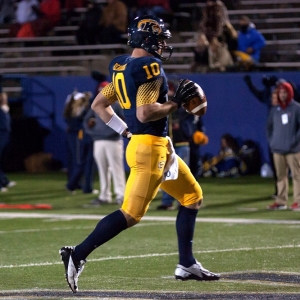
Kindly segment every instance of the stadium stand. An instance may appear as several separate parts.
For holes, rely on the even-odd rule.
[[[114,55],[131,51],[125,44],[94,45],[82,46],[77,45],[75,35],[78,25],[71,21],[71,25],[61,24],[53,29],[48,36],[26,39],[8,38],[9,31],[7,27],[0,28],[0,73],[4,73],[55,74],[59,75],[70,74],[87,75],[95,67],[107,74],[107,63]],[[237,9],[228,11],[231,22],[236,28],[239,16],[248,15],[267,40],[267,45],[262,51],[260,67],[263,69],[299,70],[300,24],[300,0],[294,0],[284,3],[280,0],[241,0]],[[189,15],[192,31],[181,31],[180,23],[170,24],[173,35],[171,43],[174,47],[172,60],[164,63],[164,68],[169,72],[189,71],[193,56],[193,48],[195,44],[193,38],[196,34],[204,3],[180,3],[182,12],[178,14],[184,15],[186,19]],[[79,8],[76,13],[83,13],[86,8]]]

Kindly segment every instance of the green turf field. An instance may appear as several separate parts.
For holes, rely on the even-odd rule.
[[[204,204],[198,215],[194,243],[195,256],[204,266],[212,271],[221,273],[222,279],[216,282],[175,281],[173,275],[178,260],[175,227],[176,211],[156,211],[156,206],[160,203],[159,194],[152,203],[148,212],[140,224],[126,231],[96,250],[88,257],[88,261],[79,281],[79,292],[75,299],[105,299],[109,298],[124,299],[222,299],[260,299],[300,299],[300,272],[299,267],[300,239],[300,212],[290,211],[268,211],[265,206],[272,202],[271,195],[274,189],[272,179],[251,176],[232,179],[218,178],[201,178],[200,183],[204,192]],[[15,299],[69,299],[74,298],[64,279],[64,269],[58,254],[59,247],[66,245],[77,245],[94,227],[100,218],[118,208],[115,204],[106,205],[96,208],[87,208],[83,206],[96,197],[79,191],[73,196],[64,190],[66,175],[62,173],[32,174],[11,173],[9,179],[17,181],[17,185],[5,193],[0,193],[0,203],[15,204],[27,203],[32,204],[44,203],[52,205],[52,210],[34,210],[0,209],[0,298]],[[293,198],[290,194],[290,205]]]

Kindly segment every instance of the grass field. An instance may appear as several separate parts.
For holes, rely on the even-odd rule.
[[[34,210],[0,209],[0,299],[82,299],[300,299],[300,272],[299,268],[300,244],[300,212],[290,211],[267,211],[266,205],[272,203],[273,180],[254,176],[231,179],[217,178],[201,178],[200,183],[204,191],[204,204],[198,215],[194,240],[194,250],[196,258],[209,270],[221,273],[221,280],[217,282],[198,282],[192,281],[182,282],[174,280],[174,272],[178,259],[175,226],[176,211],[157,211],[156,207],[160,202],[160,195],[153,201],[146,215],[140,224],[124,232],[95,251],[88,257],[88,261],[79,281],[79,291],[75,296],[71,293],[64,279],[64,269],[58,254],[59,248],[64,245],[76,245],[94,228],[100,218],[118,208],[115,204],[106,205],[96,208],[87,208],[83,206],[96,196],[79,192],[74,195],[67,193],[64,188],[66,178],[64,173],[30,174],[11,173],[9,179],[17,181],[17,185],[5,193],[0,193],[0,202],[10,204],[28,203],[33,204],[43,203],[52,205],[52,210]],[[290,194],[290,205],[293,198]]]

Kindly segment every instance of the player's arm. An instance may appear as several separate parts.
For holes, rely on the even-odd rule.
[[[94,100],[91,107],[100,118],[110,127],[120,134],[128,138],[130,137],[130,132],[128,131],[127,124],[116,114],[111,106],[111,104],[117,101],[117,97],[114,91],[113,83],[111,83],[104,87]]]
[[[144,123],[161,119],[165,117],[177,109],[177,104],[172,101],[168,101],[162,104],[156,102],[154,103],[148,104],[144,104],[140,106],[137,107],[137,117],[140,122]]]
[[[179,85],[172,99],[162,104],[156,102],[159,96],[160,88],[163,82],[163,78],[159,78],[153,81],[148,82],[140,86],[137,93],[137,110],[136,114],[139,121],[143,123],[154,121],[158,120],[165,117],[180,107],[184,102],[188,100],[192,97],[197,94],[197,89],[193,83],[186,80],[180,80]]]
[[[95,98],[91,106],[91,107],[98,116],[106,123],[111,119],[114,114],[114,110],[111,106],[111,104],[117,100],[116,96],[114,92],[113,84],[111,82],[110,84],[104,87],[98,94]]]

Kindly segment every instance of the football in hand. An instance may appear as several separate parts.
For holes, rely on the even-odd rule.
[[[198,91],[199,97],[198,95],[192,98],[185,103],[184,102],[183,106],[187,112],[191,113],[198,116],[202,116],[206,113],[207,107],[207,101],[206,96],[202,88],[196,82],[195,85],[198,89]]]

